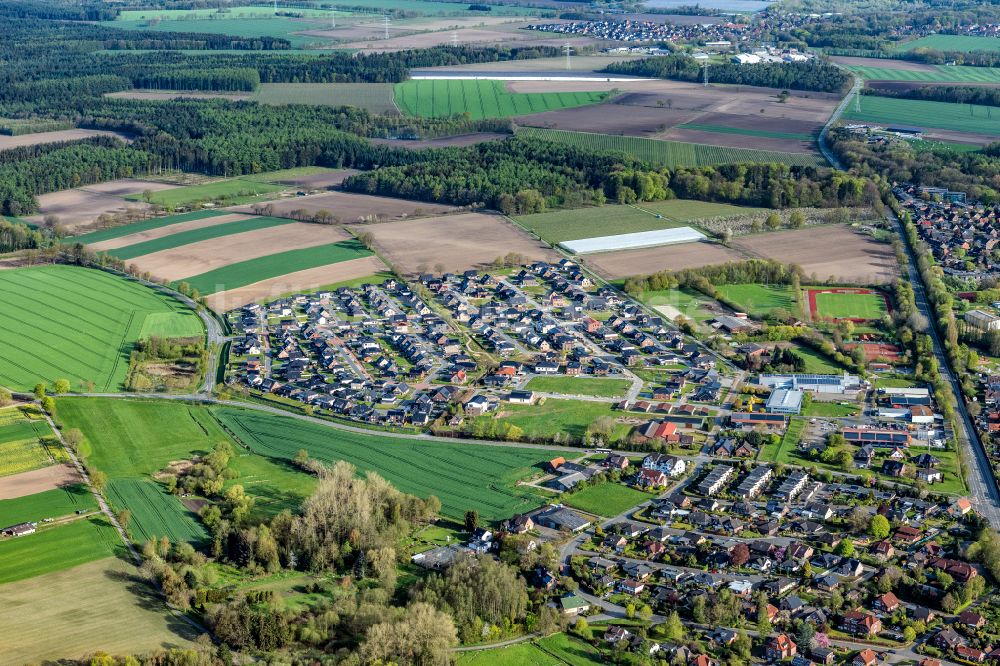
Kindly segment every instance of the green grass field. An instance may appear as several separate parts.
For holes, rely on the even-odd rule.
[[[845,113],[844,118],[852,120],[858,120],[886,125],[898,124],[926,128],[935,128],[962,132],[1000,135],[1000,109],[987,106],[920,100],[901,99],[872,96],[862,96],[861,111],[856,111],[852,104]]]
[[[590,486],[567,496],[563,496],[562,501],[568,505],[586,512],[605,517],[615,516],[655,496],[619,483],[607,482],[598,485]]]
[[[283,218],[262,216],[193,229],[111,250],[108,253],[123,260],[128,260],[155,252],[184,246],[206,240],[294,223],[294,220]]]
[[[600,207],[547,212],[514,218],[518,223],[552,244],[583,238],[658,230],[682,226],[692,221],[759,212],[760,209],[697,201],[675,199],[661,202],[645,202],[637,206],[621,205],[608,205]]]
[[[978,145],[945,141],[921,139],[907,141],[908,145],[917,153],[939,150],[944,150],[962,153],[979,151],[982,147]]]
[[[22,522],[39,522],[49,518],[57,518],[75,513],[77,511],[95,511],[98,507],[92,494],[84,484],[75,484],[14,499],[0,500],[0,527],[16,524]]]
[[[376,471],[402,491],[424,497],[435,495],[442,501],[442,515],[460,519],[468,509],[477,509],[484,520],[496,521],[538,506],[541,502],[537,494],[516,488],[516,482],[540,469],[542,463],[557,455],[554,451],[520,449],[399,439],[337,430],[324,426],[258,412],[222,408],[215,411],[216,417],[254,452],[273,460],[288,462],[303,448],[311,457],[327,462],[346,460],[362,471]]]
[[[898,69],[892,66],[892,61],[887,61],[883,64],[878,66],[860,65],[850,65],[844,66],[867,80],[880,80],[949,83],[1000,83],[1000,68],[964,66],[946,66],[942,65],[934,66],[929,70]]]
[[[809,404],[802,407],[802,416],[815,417],[830,417],[834,418],[851,416],[858,413],[861,409],[856,405],[842,405],[836,402],[828,402],[814,401]]]
[[[610,403],[547,398],[544,404],[524,405],[502,405],[500,421],[522,428],[526,434],[547,438],[561,432],[577,439],[583,437],[587,428],[600,416],[617,416]],[[613,436],[616,440],[624,440],[630,430],[630,426],[623,424],[616,424]],[[495,416],[477,417],[484,419],[496,418]]]
[[[654,308],[668,306],[677,310],[688,319],[697,320],[707,319],[716,313],[708,307],[715,302],[699,292],[686,289],[669,289],[671,290],[652,291],[644,292],[641,297],[642,302]]]
[[[62,570],[116,554],[123,546],[116,530],[103,518],[91,517],[62,525],[43,527],[35,534],[0,541],[0,584],[7,583]]]
[[[879,320],[886,314],[886,306],[884,298],[879,294],[856,294],[819,293],[815,294],[817,315],[822,318],[841,319],[839,318],[854,319]]]
[[[70,569],[0,586],[0,595],[6,608],[18,611],[0,613],[0,634],[3,638],[3,661],[13,664],[56,664],[104,650],[112,654],[140,654],[161,650],[166,646],[190,649],[199,632],[168,613],[160,596],[141,576],[135,567],[119,559],[107,557]],[[122,629],[127,619],[127,630]]]
[[[577,377],[561,376],[536,376],[529,381],[527,388],[531,390],[546,393],[557,393],[569,395],[580,395],[611,398],[616,397],[624,397],[631,383],[626,379],[608,378]]]
[[[355,240],[346,240],[335,243],[288,251],[232,264],[178,281],[187,283],[203,295],[233,289],[264,280],[294,272],[369,256],[371,253]]]
[[[488,80],[410,80],[395,85],[394,94],[396,104],[404,114],[420,117],[448,117],[458,114],[468,113],[472,119],[497,118],[531,114],[598,103],[607,97],[607,92],[515,93],[508,92],[503,82]]]
[[[198,546],[204,544],[208,537],[208,533],[193,512],[187,509],[178,498],[167,493],[163,487],[152,479],[119,478],[109,481],[106,491],[106,496],[114,511],[127,507],[134,517],[127,528],[133,540],[140,544],[152,539],[157,539],[166,536],[173,542],[189,542]]]
[[[762,317],[766,316],[776,309],[783,309],[794,314],[797,309],[796,298],[790,285],[737,284],[735,285],[717,285],[718,293],[726,300],[753,317]]]
[[[458,666],[522,666],[528,664],[535,666],[561,666],[564,662],[529,642],[495,649],[459,653],[456,662]]]
[[[211,16],[202,16],[191,20],[173,17],[151,21],[147,19],[124,19],[102,22],[103,26],[125,30],[136,30],[156,32],[180,32],[228,35],[247,38],[264,37],[288,38],[293,48],[303,48],[310,45],[328,45],[332,41],[319,37],[299,35],[294,33],[312,29],[322,29],[329,26],[328,21],[321,18],[310,20],[294,20],[290,17],[258,16],[231,18],[215,18]]]
[[[110,240],[132,234],[173,225],[178,223],[224,215],[232,214],[227,211],[202,210],[154,218],[121,226],[96,231],[78,236],[71,237],[68,241],[89,244]]]
[[[803,372],[813,374],[841,374],[845,369],[810,348],[802,346],[796,346],[792,349],[796,354],[804,358],[805,362],[805,367]]]
[[[61,378],[68,378],[74,391],[86,387],[89,381],[97,391],[112,391],[120,388],[126,375],[129,355],[141,333],[184,332],[186,337],[204,335],[203,324],[195,313],[173,298],[125,279],[101,271],[65,265],[53,265],[0,271],[0,333],[5,339],[0,348],[0,384],[21,390],[31,389],[38,381],[50,384]],[[169,315],[155,318],[155,331],[145,324],[149,315]]]
[[[905,52],[920,48],[927,48],[942,51],[967,52],[977,51],[1000,52],[1000,38],[978,36],[956,35],[936,34],[922,37],[899,45],[895,50]]]
[[[730,134],[768,138],[795,139],[808,141],[813,138],[813,134],[803,133],[777,132],[757,129],[733,127],[722,125],[695,123],[684,123],[677,126],[680,129],[688,129],[715,133]]]
[[[694,166],[708,166],[722,164],[757,163],[773,163],[806,166],[821,166],[825,164],[819,155],[711,146],[707,145],[624,136],[532,128],[518,128],[518,134],[601,151],[623,152],[651,164],[671,168]]]
[[[40,442],[40,438],[53,435],[45,420],[30,420],[15,406],[0,410],[0,476],[12,475],[37,469],[51,465],[52,461]]]
[[[535,645],[550,655],[555,657],[569,666],[592,666],[604,663],[599,650],[591,645],[564,633],[557,633],[535,641]]]
[[[365,109],[372,113],[391,113],[397,111],[393,101],[393,84],[389,83],[263,83],[253,96],[254,100],[264,104],[273,105],[301,104],[323,106],[351,106]]]
[[[149,199],[150,203],[170,208],[191,205],[204,202],[223,201],[228,205],[242,204],[254,201],[258,196],[283,190],[284,186],[240,178],[231,179],[152,192]],[[137,201],[144,201],[143,194],[127,195],[126,199]]]
[[[241,178],[256,182],[273,183],[278,184],[288,180],[310,176],[334,173],[339,170],[325,167],[313,166],[307,166],[303,167],[295,167],[279,170],[244,176]]]

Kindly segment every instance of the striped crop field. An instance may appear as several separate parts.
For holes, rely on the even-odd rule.
[[[825,164],[818,155],[780,152],[741,148],[722,147],[672,141],[666,141],[636,137],[532,128],[518,128],[518,135],[524,135],[594,150],[626,153],[651,164],[671,168],[728,164],[761,163],[777,163],[795,166],[816,166]]]
[[[79,483],[53,489],[22,497],[0,501],[0,527],[25,522],[41,522],[47,519],[67,516],[79,511],[96,511],[98,507],[94,496],[86,485]]]
[[[185,213],[153,218],[139,222],[97,231],[74,237],[68,240],[85,244],[91,244],[110,240],[137,233],[169,226],[180,223],[231,214],[227,211],[203,210]]]
[[[370,256],[372,254],[359,242],[353,239],[333,243],[278,253],[228,265],[208,272],[186,278],[178,282],[186,282],[202,294],[211,294],[220,291],[231,290],[251,284],[295,272]]]
[[[1000,68],[963,66],[950,66],[938,65],[929,70],[900,69],[891,67],[891,61],[886,61],[889,66],[849,65],[844,66],[867,80],[906,81],[944,83],[1000,83]]]
[[[558,454],[554,451],[487,446],[459,443],[429,442],[342,431],[285,417],[242,410],[224,408],[215,410],[216,419],[255,453],[271,459],[291,461],[300,449],[305,449],[311,457],[327,463],[344,460],[356,466],[360,472],[375,471],[402,491],[422,497],[436,495],[442,501],[442,515],[459,520],[467,510],[476,509],[484,520],[496,521],[539,506],[543,502],[539,496],[517,486],[517,482],[541,470],[541,464]]]
[[[678,129],[686,129],[718,133],[760,137],[766,138],[794,139],[807,141],[812,139],[813,135],[808,133],[780,132],[737,127],[733,127],[725,125],[694,123],[684,123],[677,126]]]
[[[185,542],[201,545],[207,538],[207,532],[192,511],[183,505],[179,498],[169,494],[160,484],[150,478],[115,478],[108,483],[107,492],[108,501],[115,510],[126,508],[132,511],[128,529],[133,540],[140,544],[152,539],[158,539],[166,536],[173,542]]]
[[[39,575],[61,570],[114,555],[122,545],[118,533],[105,518],[90,517],[62,525],[44,527],[34,534],[0,542],[0,584],[29,578]]]
[[[19,390],[29,390],[40,382],[50,385],[59,379],[68,379],[73,390],[115,391],[122,387],[130,353],[141,335],[161,334],[165,331],[183,338],[204,335],[203,324],[195,313],[171,297],[131,281],[97,270],[61,265],[52,265],[0,271],[0,335],[5,339],[0,348],[0,385]]]
[[[922,37],[899,45],[894,51],[910,51],[920,48],[934,49],[939,51],[966,52],[980,51],[989,52],[1000,52],[1000,38],[983,36],[935,34]]]
[[[859,112],[851,105],[844,115],[845,119],[858,120],[887,125],[895,124],[994,135],[1000,136],[1000,108],[986,106],[922,100],[914,100],[862,95]]]
[[[119,248],[108,252],[124,261],[163,250],[171,249],[198,242],[246,232],[294,223],[292,219],[261,216],[185,231]]]
[[[499,118],[531,114],[598,103],[608,96],[604,92],[512,93],[507,90],[503,82],[488,80],[410,80],[396,85],[394,90],[396,105],[407,115],[421,117],[447,117],[468,113],[472,119]]]

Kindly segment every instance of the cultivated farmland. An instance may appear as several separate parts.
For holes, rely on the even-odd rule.
[[[473,119],[510,117],[517,115],[530,114],[597,103],[606,98],[607,94],[600,92],[524,93],[509,93],[502,82],[489,80],[411,80],[395,85],[395,101],[400,110],[409,115],[423,117],[447,117],[468,112]]]
[[[584,259],[587,264],[609,279],[618,279],[654,273],[663,270],[678,270],[741,260],[743,256],[738,252],[722,245],[705,242],[686,243],[686,244],[610,252],[589,255]]]
[[[326,106],[351,106],[365,109],[372,113],[393,113],[397,111],[393,101],[393,85],[389,83],[263,83],[253,96],[254,100],[264,104],[275,105],[302,104]]]
[[[167,613],[157,593],[140,575],[135,567],[116,558],[105,558],[73,568],[3,585],[0,590],[6,608],[17,608],[18,612],[0,613],[0,634],[3,638],[4,660],[13,663],[53,663],[64,658],[76,659],[99,650],[106,650],[114,654],[132,654],[161,649],[164,645],[189,648],[198,633],[187,623],[178,621]],[[127,618],[128,630],[123,630],[123,618]]]
[[[261,195],[281,191],[285,187],[250,179],[237,178],[195,185],[180,187],[151,193],[148,202],[170,208],[181,206],[188,206],[202,202],[223,201],[231,205],[243,204],[256,199]],[[141,193],[125,196],[128,200],[145,201],[145,197]]]
[[[45,420],[37,419],[30,419],[14,406],[0,410],[0,476],[15,475],[48,466],[54,462],[40,442],[41,438],[54,435]]]
[[[325,193],[270,202],[270,214],[285,217],[299,217],[293,212],[298,211],[305,215],[311,215],[323,211],[331,213],[336,221],[346,223],[393,220],[428,215],[439,215],[455,210],[452,206],[395,198],[375,196],[345,192],[328,192]],[[250,205],[233,209],[238,212],[252,212]]]
[[[857,112],[852,104],[843,117],[848,120],[856,120],[887,125],[893,124],[950,130],[966,133],[973,133],[994,136],[1000,135],[1000,110],[989,106],[918,100],[901,99],[873,96],[863,96],[861,100],[861,110]],[[997,118],[992,117],[995,112]]]
[[[133,513],[129,526],[130,535],[135,542],[140,544],[152,539],[157,539],[166,536],[173,542],[187,542],[202,546],[207,537],[207,532],[196,516],[175,496],[168,494],[160,484],[148,478],[121,478],[111,480],[106,490],[107,498],[114,510],[127,508]]]
[[[239,219],[222,211],[203,210],[161,217],[157,217],[125,225],[99,230],[73,237],[73,242],[79,242],[89,246],[96,251],[120,247],[138,242],[171,234],[177,231],[200,227],[218,221],[212,218],[224,218],[228,221]]]
[[[521,254],[529,261],[538,260],[553,261],[558,259],[558,255],[500,216],[480,213],[469,213],[359,227],[354,231],[371,233],[380,252],[397,270],[410,274],[432,269],[439,264],[447,271],[456,271],[482,267],[510,252]]]
[[[213,224],[200,225],[196,228],[167,227],[166,231],[173,231],[149,239],[126,245],[113,249],[109,253],[123,260],[129,260],[145,255],[196,243],[238,234],[290,224],[297,224],[293,220],[263,216],[246,218],[238,215],[236,220],[230,221],[215,220]]]
[[[0,271],[0,311],[4,312],[0,330],[7,340],[0,348],[0,384],[25,391],[40,382],[51,385],[56,379],[67,378],[74,389],[91,387],[100,391],[116,391],[124,381],[130,352],[141,335],[183,331],[186,337],[204,335],[201,320],[179,301],[136,283],[101,271],[61,265]],[[147,327],[150,315],[160,315],[153,318]]]
[[[75,228],[93,223],[97,218],[106,213],[122,212],[128,209],[145,210],[150,206],[144,202],[127,201],[124,197],[130,194],[140,194],[146,190],[160,191],[176,187],[170,184],[130,179],[123,179],[38,196],[39,214],[25,217],[29,222],[40,223],[46,215],[54,215],[59,219],[60,223],[71,231]]]
[[[820,158],[811,154],[783,153],[755,149],[723,147],[634,137],[529,128],[521,128],[517,132],[543,139],[594,150],[619,152],[632,155],[651,164],[670,168],[737,163],[773,163],[806,166],[818,166]]]
[[[1000,68],[960,66],[927,65],[902,61],[860,58],[843,58],[833,58],[866,80],[907,81],[938,83],[969,83],[1000,84]]]
[[[0,584],[7,583],[65,569],[113,555],[123,546],[117,532],[103,517],[91,517],[64,524],[42,527],[36,534],[0,541]]]
[[[0,476],[0,500],[15,499],[79,483],[82,481],[76,469],[72,464],[63,464],[51,465],[27,472],[8,476]]]
[[[23,522],[41,522],[46,519],[66,516],[79,511],[97,511],[97,503],[89,489],[83,484],[74,484],[58,488],[18,498],[0,500],[0,527]]]
[[[1000,52],[1000,38],[965,35],[954,35],[936,34],[926,36],[900,44],[896,50],[905,52],[920,48],[926,48],[941,51],[966,52],[977,51]]]
[[[485,520],[496,521],[542,504],[538,496],[517,487],[516,482],[539,470],[542,462],[557,454],[552,451],[485,446],[459,443],[426,442],[340,431],[284,417],[232,409],[217,409],[216,417],[254,452],[267,457],[286,461],[293,459],[299,449],[306,449],[311,457],[327,462],[345,460],[355,465],[361,472],[376,471],[402,491],[424,497],[435,495],[442,501],[442,514],[452,518],[461,518],[468,509],[476,509]]]

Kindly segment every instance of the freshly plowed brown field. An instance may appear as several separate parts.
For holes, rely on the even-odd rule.
[[[382,221],[403,219],[424,215],[439,215],[455,210],[452,206],[385,197],[374,196],[344,192],[331,192],[268,202],[273,208],[273,216],[288,217],[292,211],[301,210],[311,215],[322,210],[328,211],[342,223],[354,223],[363,221],[366,216],[375,215]],[[236,212],[252,212],[252,206],[241,206],[228,209]]]
[[[26,217],[31,222],[41,222],[46,215],[53,215],[59,218],[60,223],[69,229],[91,224],[101,215],[108,213],[122,212],[127,209],[145,210],[150,207],[143,202],[126,201],[123,197],[130,194],[139,194],[146,190],[157,191],[172,189],[175,185],[163,183],[129,179],[122,179],[38,196],[40,214]]]
[[[82,481],[75,467],[69,464],[59,464],[13,475],[0,477],[0,500],[14,499],[35,494],[49,490],[78,483]]]
[[[664,270],[679,270],[736,261],[743,258],[740,253],[721,245],[704,242],[689,243],[657,247],[585,255],[582,260],[607,279],[618,279],[649,274]]]

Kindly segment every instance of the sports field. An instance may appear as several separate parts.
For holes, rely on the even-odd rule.
[[[844,115],[845,119],[858,120],[889,125],[894,124],[941,129],[980,134],[1000,135],[1000,109],[988,106],[931,101],[902,99],[872,96],[868,95],[861,98],[861,111],[856,111],[852,103]]]
[[[126,375],[129,354],[141,334],[183,331],[186,337],[204,335],[203,324],[195,313],[173,298],[125,279],[101,271],[65,265],[52,265],[0,271],[0,333],[5,339],[0,348],[0,384],[19,390],[29,390],[39,381],[50,385],[60,378],[69,379],[73,390],[88,388],[91,382],[95,391],[111,391],[119,389]],[[150,315],[162,315],[151,320],[152,326],[145,325]]]
[[[618,483],[606,482],[601,484],[590,486],[579,491],[574,492],[562,499],[568,505],[586,512],[605,517],[611,517],[620,514],[637,505],[650,499],[655,496],[637,489]]]
[[[92,493],[84,484],[75,484],[54,489],[14,499],[0,500],[0,527],[25,522],[41,522],[46,519],[71,515],[78,511],[96,511],[98,507]]]
[[[526,388],[533,391],[571,395],[580,395],[611,398],[624,396],[630,385],[629,380],[612,378],[576,377],[559,375],[561,376],[536,376],[529,381]]]
[[[232,264],[204,273],[179,280],[187,283],[204,295],[222,291],[231,290],[261,281],[299,271],[371,256],[371,252],[366,249],[356,240],[348,240],[329,244],[288,251]]]
[[[780,152],[742,148],[725,147],[616,135],[531,128],[518,128],[518,133],[543,139],[601,151],[625,152],[651,164],[672,168],[688,166],[706,166],[722,164],[751,163],[772,163],[807,166],[823,165],[822,158],[809,154]]]
[[[294,223],[291,219],[260,216],[193,229],[110,250],[108,253],[123,260],[128,260],[151,253],[183,246],[198,242],[246,232]]]
[[[92,244],[110,240],[137,233],[170,226],[176,224],[218,216],[229,215],[226,211],[201,210],[150,219],[126,225],[96,231],[71,238],[72,242],[79,242],[85,244]]]
[[[895,51],[910,51],[920,48],[926,48],[941,51],[964,52],[980,51],[993,52],[1000,52],[1000,38],[980,36],[935,34],[922,37],[912,41],[905,42],[897,47]]]
[[[797,307],[795,296],[790,285],[740,284],[732,285],[716,285],[720,295],[727,301],[742,311],[755,317],[764,317],[777,309],[782,309],[790,313],[795,314]]]
[[[607,205],[602,207],[557,211],[515,217],[516,222],[552,244],[568,241],[607,235],[652,231],[683,226],[691,221],[755,213],[760,209],[707,202],[674,199],[667,201],[643,203],[636,206],[622,205]]]
[[[169,208],[192,205],[203,202],[223,201],[228,205],[236,205],[251,202],[257,199],[259,195],[281,191],[286,187],[248,179],[236,178],[209,183],[175,188],[150,193],[149,202]],[[124,198],[135,201],[146,201],[142,194],[133,194]]]
[[[964,66],[948,66],[940,65],[923,68],[899,68],[891,66],[891,61],[886,65],[844,65],[849,69],[868,80],[905,81],[925,82],[982,83],[1000,83],[1000,68]]]
[[[541,469],[541,464],[558,454],[554,451],[420,441],[342,431],[285,417],[243,410],[223,408],[215,410],[216,417],[255,453],[277,460],[291,461],[300,449],[305,449],[310,456],[328,463],[344,459],[363,471],[376,471],[402,491],[424,497],[435,494],[442,502],[442,514],[451,518],[461,518],[467,510],[476,509],[484,520],[497,521],[538,506],[542,502],[536,494],[517,488],[516,482]]]
[[[811,316],[815,319],[846,319],[858,322],[881,319],[888,311],[888,305],[886,297],[878,292],[862,289],[832,289],[807,289],[807,298]]]
[[[503,82],[488,80],[409,80],[394,86],[395,103],[407,115],[422,117],[446,117],[468,113],[472,119],[499,118],[530,114],[597,103],[606,98],[606,92],[513,93],[508,91]]]
[[[7,583],[61,570],[113,555],[123,546],[116,530],[102,517],[90,517],[62,525],[44,526],[35,534],[0,541],[0,584]]]

